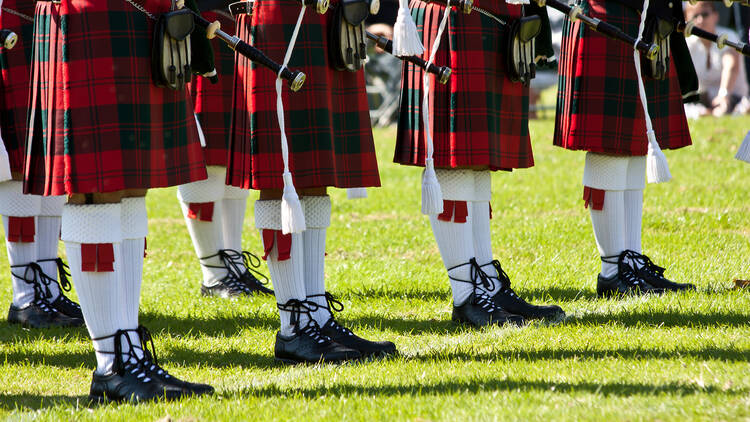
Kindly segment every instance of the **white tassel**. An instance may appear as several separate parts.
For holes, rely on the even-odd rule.
[[[649,0],[644,0],[643,11],[641,15],[638,37],[634,46],[634,60],[638,83],[640,100],[643,108],[648,140],[647,173],[649,183],[660,183],[669,181],[672,178],[666,158],[659,145],[654,133],[648,107],[644,84],[641,73],[641,67],[640,54],[635,45],[641,40],[644,29],[649,4]]]
[[[509,4],[516,5],[520,5],[529,4],[529,0],[506,0],[506,3]]]
[[[306,8],[303,4],[289,44],[280,70],[275,83],[277,98],[277,115],[281,137],[281,145],[282,159],[284,168],[283,175],[283,183],[284,187],[281,205],[281,219],[282,233],[285,234],[302,232],[306,229],[304,213],[300,201],[293,183],[292,175],[289,168],[288,147],[288,141],[285,132],[285,121],[282,97],[282,83],[280,75],[287,65],[290,59],[296,41]]]
[[[657,142],[653,131],[649,131],[648,134],[649,141],[647,159],[647,178],[649,183],[659,183],[668,182],[672,177],[667,161],[666,156],[660,148]]]
[[[430,129],[429,110],[429,96],[430,86],[429,82],[430,74],[424,71],[423,76],[422,119],[426,148],[425,169],[423,173],[422,184],[422,213],[428,215],[439,214],[443,212],[443,200],[441,188],[435,172],[433,157],[434,151],[434,144]],[[431,48],[427,66],[428,67],[432,64],[439,46],[442,35],[448,23],[451,10],[449,0],[446,0],[446,7],[435,39]]]
[[[411,14],[408,4],[408,0],[399,0],[399,8],[396,22],[394,26],[393,47],[393,55],[398,56],[421,55],[424,50],[414,21]]]
[[[431,158],[426,160],[422,181],[422,214],[429,215],[441,214],[443,211],[443,201],[441,188],[436,175],[433,159]]]
[[[9,156],[5,147],[1,135],[0,138],[0,183],[12,179],[12,176],[10,167]],[[0,4],[3,2],[0,0]]]
[[[300,233],[306,229],[304,214],[300,200],[292,181],[292,176],[290,172],[283,173],[284,187],[281,205],[281,221],[283,234],[296,233]]]
[[[735,156],[736,159],[750,163],[750,133],[749,131],[737,152]]]
[[[368,194],[366,188],[347,188],[346,190],[347,194],[347,198],[350,200],[367,198]]]

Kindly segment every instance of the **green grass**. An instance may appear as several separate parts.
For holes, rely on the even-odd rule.
[[[160,360],[172,373],[190,380],[209,382],[217,388],[216,396],[177,402],[85,408],[84,402],[95,360],[85,329],[26,330],[0,322],[0,416],[10,419],[153,420],[169,415],[174,419],[223,420],[249,419],[306,420],[533,420],[750,420],[750,294],[729,289],[734,278],[750,278],[750,167],[732,158],[750,124],[750,117],[691,122],[695,147],[667,153],[674,178],[669,184],[647,186],[643,235],[644,251],[676,281],[697,283],[699,292],[615,301],[596,299],[594,287],[599,261],[580,191],[584,155],[551,147],[552,121],[534,121],[531,127],[537,165],[533,169],[493,175],[493,250],[510,275],[518,292],[536,302],[561,304],[570,317],[558,325],[533,324],[522,328],[464,329],[450,323],[451,302],[447,279],[426,217],[419,213],[419,170],[391,164],[395,129],[376,131],[383,189],[370,189],[368,199],[348,202],[343,191],[333,191],[334,215],[329,233],[327,271],[329,289],[347,305],[340,319],[364,336],[394,340],[402,353],[398,358],[336,366],[277,367],[271,356],[278,320],[273,299],[261,298],[229,302],[199,297],[199,268],[172,189],[149,192],[150,230],[140,319],[155,333]],[[252,221],[252,200],[244,228],[246,249],[258,252],[260,243]],[[6,257],[0,257],[2,307],[10,305],[11,292]]]

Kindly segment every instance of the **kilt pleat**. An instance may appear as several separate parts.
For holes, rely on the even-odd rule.
[[[30,146],[25,169],[25,190],[30,193],[48,195],[117,191],[125,189],[144,189],[178,185],[206,178],[206,171],[192,109],[187,90],[176,91],[157,87],[151,83],[150,67],[153,21],[123,0],[105,0],[94,2],[83,0],[63,0],[59,5],[43,2],[37,3],[31,101],[30,110],[34,122],[29,129]],[[169,3],[156,0],[141,0],[141,4],[151,13],[156,14],[169,10]]]
[[[307,9],[289,65],[289,69],[299,69],[307,75],[307,81],[300,91],[293,93],[284,87],[283,96],[285,111],[286,132],[289,143],[290,167],[296,188],[307,188],[328,186],[341,188],[379,186],[380,182],[376,160],[363,72],[335,71],[328,63],[328,36],[332,14],[319,15],[311,8]],[[265,189],[279,189],[283,188],[280,135],[276,111],[275,74],[267,69],[253,66],[245,57],[237,56],[234,101],[227,183],[244,188]],[[259,0],[255,2],[253,17],[239,16],[237,23],[238,35],[244,40],[251,43],[277,62],[282,62],[299,12],[299,3],[295,0]]]
[[[637,76],[634,67],[632,46],[611,39],[590,30],[578,21],[572,23],[566,18],[564,25],[560,56],[559,79],[554,144],[567,149],[619,155],[646,155],[648,146],[644,115],[638,94]],[[692,144],[683,106],[674,60],[671,60],[668,78],[661,81],[650,79],[644,80],[649,110],[656,137],[662,149],[676,149]],[[594,17],[603,19],[634,36],[638,35],[639,13],[615,1],[584,0],[584,11]]]
[[[528,88],[519,83],[512,82],[505,74],[503,48],[501,44],[502,28],[499,23],[476,12],[466,15],[454,10],[435,59],[435,64],[449,66],[453,73],[447,85],[440,85],[434,76],[430,77],[429,122],[435,148],[434,159],[437,167],[485,166],[492,170],[507,170],[534,166],[528,127]],[[401,164],[424,166],[426,145],[421,115],[423,69],[406,62],[404,70],[397,142],[393,161]],[[439,3],[426,3],[420,0],[412,0],[411,9],[426,48],[423,58],[427,61],[431,46],[436,36],[444,7]],[[498,16],[520,17],[521,7],[498,2],[483,0],[474,3]]]
[[[215,66],[219,79],[218,83],[213,84],[206,78],[194,76],[190,88],[194,109],[199,121],[207,144],[203,149],[206,164],[214,166],[227,166],[229,135],[229,129],[231,124],[233,93],[235,52],[223,42],[215,38],[212,43],[215,54]],[[229,34],[235,34],[235,21],[229,17],[215,12],[208,11],[201,14],[209,21],[219,20],[222,30]]]
[[[5,148],[8,152],[11,171],[15,173],[23,173],[24,148],[25,138],[27,134],[27,120],[29,85],[29,78],[31,58],[31,40],[33,36],[34,28],[33,22],[15,14],[4,11],[0,15],[0,28],[11,30],[18,35],[18,41],[13,49],[0,48],[0,128]],[[4,0],[2,5],[4,9],[8,9],[29,17],[33,17],[35,3],[30,0]]]

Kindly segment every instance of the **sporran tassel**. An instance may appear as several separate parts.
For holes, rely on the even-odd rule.
[[[399,0],[399,8],[396,22],[394,26],[393,45],[393,54],[396,56],[402,56],[421,55],[424,50],[414,21],[411,14],[408,4],[408,0]]]

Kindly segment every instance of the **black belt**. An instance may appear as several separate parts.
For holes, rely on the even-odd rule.
[[[239,2],[231,3],[228,7],[230,12],[233,17],[237,17],[239,15],[252,15],[253,7],[254,2],[238,1]]]

